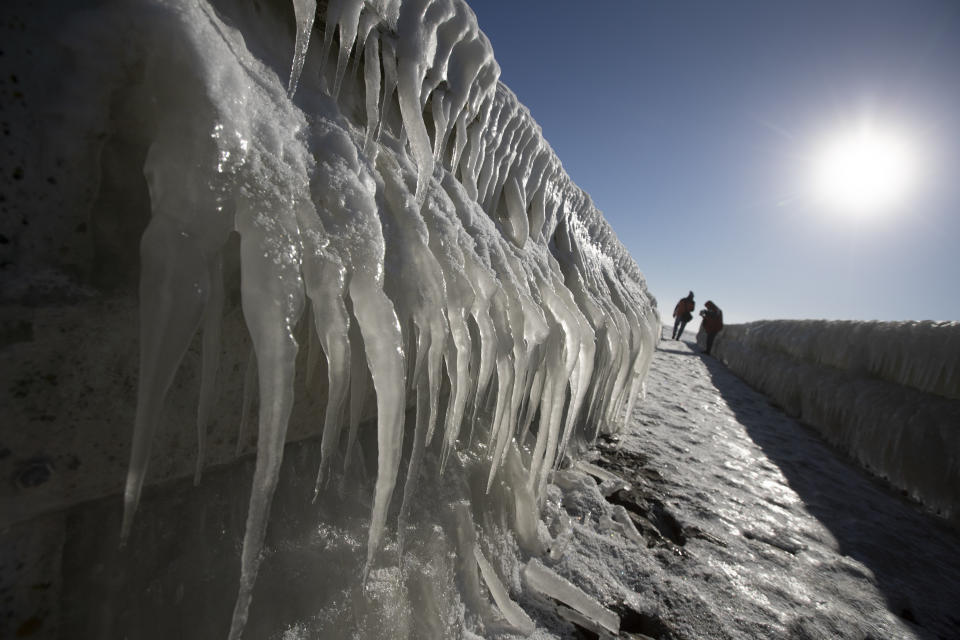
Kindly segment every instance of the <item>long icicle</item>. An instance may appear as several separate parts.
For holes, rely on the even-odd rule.
[[[287,90],[288,94],[291,98],[295,95],[306,57],[316,13],[317,4],[316,0],[293,0],[297,26],[294,50]]]
[[[235,456],[239,456],[242,450],[243,438],[246,432],[250,417],[251,409],[254,397],[257,392],[257,367],[255,349],[251,346],[249,352],[245,369],[243,392],[241,407],[241,416],[238,428],[235,452]]]
[[[363,337],[369,366],[377,396],[378,450],[378,468],[368,541],[367,558],[363,572],[364,578],[369,574],[374,555],[380,546],[390,500],[395,486],[400,460],[405,397],[405,369],[400,328],[393,306],[376,283],[365,278],[354,277],[350,286],[350,295]]]
[[[207,431],[213,407],[216,401],[216,384],[220,362],[221,340],[224,299],[222,264],[222,257],[218,254],[210,261],[209,274],[209,297],[204,311],[203,324],[201,379],[197,417],[198,451],[193,485],[200,484],[205,457]]]
[[[279,478],[288,423],[294,396],[293,386],[295,363],[298,346],[293,336],[295,327],[304,308],[304,291],[300,274],[299,253],[286,253],[288,248],[299,246],[295,225],[279,206],[273,210],[277,218],[267,223],[257,214],[260,203],[243,202],[237,217],[237,226],[241,236],[241,288],[243,312],[257,356],[260,398],[257,457],[242,549],[240,582],[231,622],[229,640],[239,640],[246,623],[254,585],[259,569],[272,498]],[[276,242],[278,235],[283,242]]]
[[[189,237],[182,232],[170,218],[160,214],[153,217],[141,240],[140,317],[140,368],[136,417],[124,498],[124,513],[120,535],[121,545],[128,539],[146,475],[150,452],[160,412],[174,376],[201,321],[208,293],[207,265],[202,253]]]

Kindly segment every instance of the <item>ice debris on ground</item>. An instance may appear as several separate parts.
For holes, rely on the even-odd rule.
[[[140,375],[121,538],[129,538],[147,474],[152,444],[169,388],[195,335],[202,331],[202,370],[197,417],[198,449],[195,480],[202,481],[206,429],[216,391],[224,304],[238,292],[226,290],[228,245],[239,234],[239,299],[252,344],[244,387],[242,431],[254,398],[258,399],[257,459],[242,551],[240,586],[229,637],[240,637],[252,597],[295,394],[294,381],[303,332],[308,333],[307,379],[326,392],[321,459],[317,461],[317,488],[357,458],[358,434],[369,394],[375,397],[377,463],[365,567],[367,575],[382,545],[397,484],[403,484],[398,529],[401,538],[426,451],[439,448],[442,469],[459,450],[480,451],[487,461],[486,494],[506,481],[517,509],[516,536],[536,547],[536,505],[554,468],[602,432],[617,431],[642,390],[659,333],[659,315],[636,265],[587,195],[572,182],[528,111],[499,80],[499,67],[471,9],[460,0],[302,0],[265,6],[201,0],[139,0],[96,8],[76,19],[69,40],[78,68],[69,87],[80,95],[109,96],[73,113],[63,127],[89,146],[95,130],[142,147],[151,214],[140,244]],[[412,429],[404,428],[408,403],[416,408]],[[401,470],[405,440],[411,443],[408,467]],[[326,380],[314,373],[325,360]]]
[[[474,554],[483,579],[494,600],[509,623],[514,626],[516,630],[527,636],[535,630],[535,624],[522,608],[511,599],[508,592],[498,577],[494,568],[485,558],[479,548],[474,547]]]
[[[605,607],[593,598],[561,576],[544,566],[540,561],[533,559],[524,568],[523,575],[525,583],[531,591],[542,597],[551,598],[561,604],[558,610],[572,621],[596,633],[606,631],[616,636],[619,632],[620,620],[619,616]]]

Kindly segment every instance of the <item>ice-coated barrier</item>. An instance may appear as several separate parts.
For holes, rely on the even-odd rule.
[[[714,353],[735,373],[771,397],[789,413],[818,429],[829,441],[843,449],[867,469],[892,483],[953,522],[960,518],[960,322],[871,322],[804,320],[778,320],[726,326],[718,336]]]
[[[641,392],[658,335],[659,317],[639,270],[587,195],[572,182],[527,109],[498,81],[499,68],[472,11],[461,0],[254,0],[135,0],[95,2],[52,8],[15,1],[9,7],[37,42],[40,75],[23,80],[33,110],[13,127],[29,192],[43,179],[52,195],[45,201],[21,198],[14,207],[25,222],[14,237],[5,282],[34,283],[5,289],[3,300],[23,305],[42,272],[71,281],[121,283],[139,272],[139,368],[121,540],[131,537],[144,486],[150,484],[167,399],[190,349],[197,349],[195,483],[200,483],[211,448],[223,449],[222,438],[207,442],[223,378],[240,371],[244,382],[236,450],[243,451],[245,425],[257,423],[256,462],[242,548],[240,584],[229,637],[239,637],[247,619],[294,407],[303,400],[296,380],[305,376],[306,393],[322,401],[322,443],[315,476],[316,495],[375,447],[366,546],[366,564],[356,569],[366,582],[391,528],[401,549],[427,458],[438,460],[438,475],[476,473],[465,460],[482,460],[485,472],[470,500],[478,521],[488,502],[510,506],[515,538],[536,548],[536,506],[552,469],[602,431],[617,431]],[[224,338],[240,310],[249,341]],[[19,520],[45,510],[23,508]],[[90,246],[75,237],[92,230]],[[167,480],[176,465],[163,461]],[[486,584],[497,583],[485,565]]]

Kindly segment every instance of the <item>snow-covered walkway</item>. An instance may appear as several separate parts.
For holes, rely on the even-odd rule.
[[[565,511],[574,518],[573,540],[556,569],[611,605],[626,601],[622,629],[659,638],[960,638],[960,535],[833,452],[813,431],[791,419],[715,361],[684,342],[662,341],[648,379],[648,398],[636,408],[628,432],[598,447],[593,463],[630,480],[632,489],[612,492],[609,483],[596,488],[572,481],[560,498]],[[646,544],[631,541],[603,515],[612,503],[625,507]]]

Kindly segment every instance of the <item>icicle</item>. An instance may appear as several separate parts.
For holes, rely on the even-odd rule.
[[[140,317],[140,367],[136,417],[124,498],[124,514],[120,536],[122,545],[128,539],[146,475],[152,443],[160,412],[174,376],[190,343],[200,324],[209,292],[208,272],[205,258],[192,239],[178,228],[173,220],[162,214],[153,217],[141,240]]]
[[[194,481],[194,486],[199,485],[205,458],[206,438],[211,413],[216,400],[216,383],[220,361],[221,339],[221,329],[224,300],[222,257],[218,254],[210,262],[209,269],[210,289],[203,320],[203,331],[201,381],[197,418],[198,450]]]
[[[247,364],[245,369],[242,404],[241,407],[241,418],[239,424],[236,443],[235,456],[239,456],[241,452],[243,443],[243,439],[249,419],[254,394],[256,393],[256,383],[257,373],[255,349],[251,346],[247,360]]]
[[[470,342],[462,343],[456,337],[448,347],[444,362],[445,368],[450,384],[450,393],[443,433],[443,442],[441,452],[440,475],[442,475],[459,434],[464,415],[467,397],[467,386],[470,362],[469,358]],[[428,434],[428,443],[432,441],[432,434]],[[463,327],[466,328],[466,322],[463,320]]]
[[[379,47],[379,40],[375,36],[367,41],[364,54],[365,58],[364,67],[366,114],[367,121],[366,126],[366,134],[364,146],[364,153],[371,156],[375,159],[376,149],[374,143],[376,134],[380,127],[380,114],[378,105],[381,81]]]
[[[438,31],[438,43],[436,56],[437,67],[434,71],[432,83],[426,87],[425,91],[433,96],[434,104],[434,155],[438,163],[443,160],[442,154],[452,127],[452,118],[456,119],[463,108],[482,60],[486,58],[484,51],[470,60],[470,55],[475,49],[466,48],[464,43],[478,43],[476,21],[471,12],[456,12]],[[438,96],[435,90],[445,79],[447,90],[443,91],[440,108],[441,118],[437,118],[437,106]]]
[[[297,25],[296,30],[295,47],[288,84],[288,95],[291,99],[296,92],[306,56],[316,12],[316,0],[293,0],[296,21]]]
[[[428,443],[432,437],[437,421],[439,409],[439,395],[441,383],[441,368],[449,331],[446,322],[446,315],[441,312],[433,330],[434,334],[431,338],[427,359],[427,376],[429,392],[429,415],[426,436]]]
[[[316,480],[315,497],[320,488],[333,453],[337,451],[342,424],[343,407],[347,396],[350,368],[351,348],[347,336],[348,315],[341,299],[336,299],[337,304],[327,318],[328,323],[322,340],[328,363],[328,398],[324,421],[323,439],[321,449],[321,461]]]
[[[529,223],[526,212],[526,206],[517,179],[510,177],[505,184],[505,192],[508,214],[508,223],[507,227],[510,239],[517,246],[521,248],[525,245],[529,236]]]
[[[541,406],[541,415],[535,448],[531,462],[529,488],[538,495],[550,468],[550,462],[555,454],[560,437],[559,432],[565,404],[566,384],[573,367],[569,357],[564,352],[565,346],[569,341],[561,326],[554,326],[546,349],[549,354]]]
[[[412,500],[418,486],[427,435],[428,424],[433,417],[431,413],[430,383],[428,375],[421,370],[419,376],[414,382],[416,389],[416,412],[413,444],[408,465],[401,506],[398,518],[398,547],[401,558],[403,553],[403,542],[406,525],[406,520],[410,509]],[[429,350],[429,337],[427,345],[423,343],[424,337],[423,332],[418,332],[417,358],[418,362]]]
[[[542,358],[538,357],[533,371],[533,375],[529,386],[528,395],[526,400],[525,411],[517,439],[517,443],[522,445],[525,442],[527,434],[541,402],[544,378],[542,366]]]
[[[464,188],[471,199],[476,200],[478,196],[478,165],[484,146],[483,135],[488,117],[494,101],[490,97],[486,102],[480,117],[469,127],[467,139],[467,154],[462,158],[459,166]]]
[[[625,410],[625,424],[629,424],[632,417],[632,411],[635,401],[641,390],[642,386],[642,376],[635,371],[630,382],[628,398]]]
[[[463,418],[468,394],[468,385],[472,351],[472,345],[464,309],[455,310],[448,307],[447,317],[451,332],[451,341],[447,351],[446,366],[451,385],[451,391],[444,428],[443,449],[441,460],[441,474],[458,435]],[[432,434],[427,434],[428,442],[432,440]]]
[[[513,105],[502,98],[502,93],[498,90],[497,100],[494,107],[494,111],[488,120],[489,127],[485,133],[483,155],[477,186],[479,195],[478,200],[485,210],[492,213],[492,206],[491,197],[493,189],[494,177],[499,167],[498,157],[504,152],[505,148],[503,144],[505,135],[509,132],[509,126],[514,115]]]
[[[496,370],[498,383],[494,416],[490,432],[488,448],[492,449],[486,491],[488,495],[498,467],[498,454],[502,442],[509,438],[509,430],[508,419],[509,413],[507,409],[511,400],[514,375],[514,370],[511,360],[504,355],[498,358]]]
[[[338,20],[340,47],[332,96],[338,97],[348,61],[356,40],[359,20],[363,2],[356,0],[345,3]]]
[[[296,228],[292,213],[273,207],[270,220],[258,210],[262,203],[245,202],[237,217],[237,227],[241,237],[242,301],[244,316],[256,353],[259,377],[260,401],[257,457],[241,557],[240,586],[232,617],[229,639],[238,640],[246,623],[250,601],[259,567],[270,507],[280,471],[288,421],[293,402],[293,385],[295,361],[298,346],[293,337],[293,330],[303,310],[304,294],[300,273],[300,256],[297,251]]]
[[[445,94],[442,90],[437,90],[432,96],[432,112],[435,132],[433,154],[436,166],[440,166],[448,129],[448,125],[451,105]]]
[[[481,337],[481,359],[476,392],[474,400],[472,422],[476,421],[477,413],[482,407],[494,372],[504,358],[508,358],[512,345],[512,339],[509,332],[504,291],[498,287],[490,297],[489,302],[484,309],[476,318]]]
[[[303,264],[303,271],[307,294],[311,301],[315,325],[314,329],[326,354],[328,374],[327,403],[325,412],[320,464],[315,487],[315,498],[321,487],[333,453],[337,451],[342,427],[342,413],[349,389],[351,356],[351,346],[349,338],[350,319],[344,299],[346,274],[343,266],[330,259],[322,250],[311,253],[308,247]],[[314,240],[313,246],[321,244]],[[305,236],[312,239],[308,231]]]
[[[356,444],[359,425],[363,418],[369,391],[369,374],[364,356],[363,342],[358,322],[352,322],[349,331],[349,341],[351,345],[350,384],[349,382],[350,398],[349,414],[350,416],[348,437],[344,460],[344,471],[345,473],[351,461]]]
[[[369,573],[375,552],[379,549],[390,501],[395,485],[400,462],[405,394],[405,369],[400,328],[393,306],[375,283],[355,275],[350,285],[350,298],[363,335],[367,359],[377,396],[378,434],[378,469],[368,542],[367,558],[364,570],[365,577]]]
[[[321,79],[321,83],[325,83],[326,79],[326,69],[334,33],[338,25],[340,13],[342,12],[344,3],[348,0],[329,0],[327,4],[327,9],[324,22],[324,34],[320,58],[319,71]]]
[[[453,1],[445,0],[442,5],[443,18],[437,21],[435,50],[433,57],[431,72],[424,81],[423,93],[430,96],[441,83],[450,82],[448,70],[452,51],[471,31],[475,32],[477,28],[476,21],[470,11],[461,11]],[[438,137],[442,129],[437,129]]]
[[[469,309],[476,299],[476,292],[465,270],[466,257],[473,249],[459,220],[444,215],[444,211],[454,211],[456,206],[452,200],[444,198],[445,192],[440,191],[419,210],[426,227],[429,251],[434,255],[443,285],[443,300],[444,312],[433,320],[438,331],[444,334],[444,343],[433,345],[430,370],[435,379],[431,384],[431,411],[438,409],[441,365],[445,364],[450,384],[444,430],[444,441],[451,443],[450,431],[458,432],[469,390],[468,378],[472,353],[471,339],[466,317]],[[427,443],[432,442],[436,422],[432,417],[427,432]],[[441,470],[446,455],[447,451],[441,455]],[[451,438],[456,439],[456,432]]]
[[[576,350],[576,354],[571,354],[575,361],[574,369],[570,379],[570,404],[558,449],[558,453],[566,450],[576,424],[580,416],[588,391],[593,372],[596,346],[591,337],[592,331],[588,320],[580,311],[570,291],[559,280],[548,287],[548,295],[560,311],[566,314],[569,329],[574,335],[570,347]],[[553,467],[557,469],[562,456],[557,454]]]
[[[422,100],[421,90],[424,77],[434,62],[437,44],[436,27],[451,16],[452,6],[429,0],[408,0],[401,5],[397,29],[399,38],[398,61],[398,95],[404,125],[418,169],[416,196],[418,202],[422,203],[425,197],[426,184],[433,172],[434,167],[431,143],[423,120],[421,108]]]
[[[384,192],[388,205],[385,212],[390,216],[388,237],[397,257],[397,268],[388,273],[387,286],[397,305],[399,315],[411,320],[417,332],[418,346],[415,377],[412,386],[418,389],[417,373],[427,375],[429,383],[429,420],[426,424],[426,434],[432,434],[438,409],[441,363],[448,333],[445,311],[448,296],[442,266],[429,245],[429,229],[425,221],[431,217],[428,204],[419,208],[407,191],[398,167],[385,156],[380,172],[384,182]]]
[[[313,313],[309,305],[305,309],[305,316],[303,321],[306,328],[307,338],[307,360],[305,369],[305,380],[306,394],[313,395],[318,387],[316,376],[316,372],[319,366],[320,358],[323,353],[317,333],[313,328],[315,324]]]
[[[489,204],[489,199],[487,193],[494,171],[494,153],[484,153],[476,180],[476,198],[483,208],[495,217],[495,212],[491,211]],[[485,152],[490,146],[496,152],[496,141],[492,142],[485,140],[481,140],[481,144]]]
[[[448,307],[447,316],[451,332],[450,355],[447,362],[451,381],[453,400],[449,401],[447,417],[443,440],[441,463],[442,472],[459,436],[466,406],[473,394],[473,422],[479,402],[478,396],[482,394],[492,371],[492,363],[495,351],[493,328],[486,310],[490,293],[495,286],[495,282],[477,265],[469,262],[468,254],[464,254],[466,279],[462,285],[469,288],[469,306],[458,310],[452,306]],[[476,345],[476,350],[480,355],[480,361],[475,367],[472,362],[474,347],[466,319],[467,314],[473,317],[479,332],[480,344]],[[450,361],[455,362],[454,373],[450,372]],[[471,371],[476,373],[475,379],[470,377]],[[472,278],[474,286],[469,286]]]
[[[543,239],[542,231],[546,216],[545,189],[539,188],[535,193],[532,199],[528,230],[528,233],[535,241]]]
[[[382,130],[389,114],[389,108],[392,103],[392,99],[398,82],[397,76],[396,59],[396,45],[392,38],[384,37],[382,41],[382,53],[381,58],[383,65],[383,69],[384,87],[379,120],[375,138],[375,142],[379,142],[381,138]]]
[[[618,420],[618,411],[622,403],[622,398],[632,362],[628,349],[625,348],[621,350],[615,366],[616,374],[609,396],[609,402],[605,422],[612,425]],[[609,289],[612,302],[617,308],[618,312],[615,317],[620,323],[621,336],[631,336],[631,330],[623,310],[629,307],[621,297],[621,293],[615,286]]]
[[[451,172],[456,170],[459,164],[462,153],[467,144],[468,138],[466,123],[465,117],[461,117],[456,120],[455,127],[455,134],[454,145],[450,162],[448,166]]]
[[[357,45],[358,51],[364,50],[368,40],[369,34],[374,31],[378,24],[382,22],[382,17],[365,2],[362,8],[359,20],[359,25],[357,31]]]
[[[504,183],[509,174],[509,167],[515,159],[514,153],[517,136],[524,122],[522,110],[511,110],[500,134],[490,164],[491,171],[484,190],[481,190],[482,203],[487,211],[494,211],[498,204],[503,189]]]
[[[462,125],[464,129],[468,123],[468,118],[472,119],[476,114],[478,96],[489,88],[477,80],[484,66],[494,62],[487,44],[476,30],[476,23],[471,15],[468,28],[470,35],[458,41],[451,52],[448,62],[447,82],[451,105],[450,115],[456,123]],[[451,166],[457,166],[455,161]]]
[[[508,445],[517,433],[522,396],[528,393],[527,384],[527,373],[532,351],[546,339],[549,333],[545,318],[539,308],[527,296],[526,290],[514,289],[511,285],[508,300],[513,298],[516,302],[508,307],[510,330],[513,336],[512,345],[512,369],[506,381],[507,389],[505,406],[506,412],[499,421],[495,421],[491,442],[493,442],[491,464],[488,479],[488,492],[495,475],[504,462]],[[517,274],[522,273],[522,266],[516,262],[508,271]],[[508,265],[511,259],[506,255]],[[516,279],[517,285],[523,281]]]

